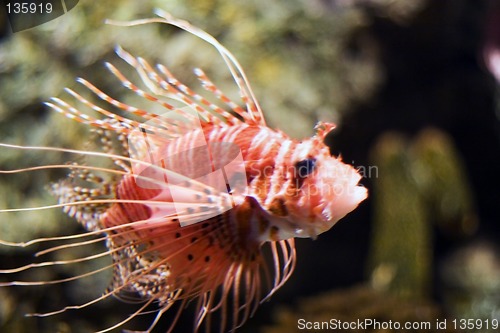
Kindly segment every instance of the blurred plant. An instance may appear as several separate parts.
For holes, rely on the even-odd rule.
[[[378,141],[371,154],[373,163],[379,167],[379,176],[373,184],[374,216],[373,235],[370,254],[370,265],[373,286],[378,289],[387,290],[407,299],[428,299],[431,293],[433,258],[433,224],[436,224],[446,232],[455,236],[471,235],[477,229],[477,222],[474,211],[473,197],[463,168],[463,164],[449,137],[439,130],[430,128],[422,131],[415,140],[411,141],[396,133],[386,133]]]

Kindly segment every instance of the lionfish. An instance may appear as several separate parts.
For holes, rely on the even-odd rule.
[[[7,173],[46,168],[70,168],[68,178],[53,185],[51,190],[59,199],[58,205],[28,209],[60,207],[89,231],[83,234],[40,239],[25,243],[13,243],[2,241],[2,245],[19,246],[52,240],[77,241],[43,251],[47,252],[88,244],[94,240],[77,240],[99,235],[107,247],[107,252],[65,261],[48,261],[0,271],[3,275],[43,266],[78,263],[110,254],[112,261],[110,265],[89,273],[55,281],[5,281],[0,286],[49,284],[70,281],[108,269],[112,270],[113,279],[107,291],[97,298],[84,304],[68,306],[58,311],[39,315],[50,315],[88,306],[113,296],[127,300],[133,298],[142,301],[140,308],[128,318],[99,332],[106,332],[122,326],[155,304],[157,315],[145,332],[151,332],[166,311],[176,311],[169,328],[170,333],[188,304],[195,304],[194,332],[211,330],[213,315],[217,314],[219,330],[233,332],[252,316],[259,305],[279,289],[292,274],[296,261],[294,237],[315,237],[329,229],[367,197],[367,190],[357,182],[362,178],[353,167],[332,156],[324,141],[326,135],[334,128],[334,124],[319,122],[313,137],[299,141],[267,126],[262,112],[240,64],[230,52],[208,33],[159,9],[156,18],[110,23],[127,26],[159,22],[175,26],[200,38],[215,47],[227,66],[239,90],[243,107],[226,96],[200,68],[193,71],[203,87],[217,99],[212,102],[182,83],[163,65],[151,66],[144,58],[134,57],[117,46],[116,54],[135,70],[147,89],[140,89],[112,64],[106,63],[108,69],[126,89],[165,108],[167,113],[160,115],[122,103],[82,78],[76,80],[100,99],[130,116],[123,116],[96,105],[73,90],[65,89],[75,99],[102,116],[95,118],[57,97],[45,104],[69,118],[92,127],[100,135],[102,151],[78,150],[49,147],[29,147],[1,144],[4,148],[56,151],[110,160],[114,167],[82,164],[48,165],[24,169],[1,171]],[[109,180],[97,174],[110,174]],[[2,210],[19,211],[27,208]]]

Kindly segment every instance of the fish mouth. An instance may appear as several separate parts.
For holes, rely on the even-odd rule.
[[[342,218],[352,211],[363,201],[368,197],[368,190],[364,186],[360,185],[356,185],[354,186],[350,186],[345,188],[339,193],[326,203],[324,207],[321,212],[322,217],[326,222],[327,228],[323,232],[329,229],[335,224]]]
[[[307,237],[315,239],[318,235],[329,230],[341,219],[356,208],[358,205],[368,197],[368,192],[366,188],[358,183],[361,177],[355,172],[354,176],[349,179],[345,179],[341,182],[332,180],[327,180],[317,186],[314,191],[308,192],[301,198],[297,201],[294,201],[286,206],[289,215],[280,217],[285,219],[290,227],[290,230],[294,230],[295,237],[305,238]]]

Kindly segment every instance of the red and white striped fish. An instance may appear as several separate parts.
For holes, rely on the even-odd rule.
[[[67,307],[49,314],[85,307],[112,296],[127,298],[133,296],[144,303],[131,317],[99,332],[106,332],[121,326],[153,304],[157,304],[157,317],[145,332],[150,332],[164,313],[170,309],[177,311],[169,330],[173,330],[177,319],[189,303],[195,303],[197,311],[194,321],[194,332],[199,331],[204,323],[207,332],[213,325],[211,318],[216,313],[220,332],[236,330],[253,314],[260,303],[281,287],[293,272],[296,260],[294,237],[315,237],[329,229],[367,197],[367,190],[358,184],[361,177],[353,167],[332,156],[323,139],[335,125],[319,122],[315,136],[299,141],[290,138],[281,131],[269,128],[240,65],[231,53],[209,34],[162,11],[157,11],[158,18],[113,24],[134,25],[157,22],[176,26],[204,40],[216,48],[227,65],[238,87],[244,106],[240,106],[224,95],[199,68],[194,71],[203,87],[227,106],[227,110],[201,96],[175,78],[165,66],[159,64],[154,68],[141,58],[135,58],[119,47],[117,55],[135,69],[148,91],[139,88],[114,66],[108,63],[107,68],[125,87],[141,97],[165,107],[167,115],[158,115],[117,101],[84,79],[77,80],[101,99],[131,116],[126,117],[99,107],[72,90],[65,90],[79,102],[102,115],[97,119],[56,97],[46,105],[78,122],[95,127],[101,137],[102,152],[45,147],[23,147],[1,144],[5,148],[33,149],[64,152],[111,160],[116,167],[77,164],[35,167],[31,169],[50,168],[70,168],[70,176],[52,187],[60,203],[50,207],[61,207],[89,231],[85,234],[37,240],[76,240],[95,235],[102,235],[114,263],[97,271],[112,269],[114,278],[107,292],[100,297],[85,304]],[[62,262],[44,262],[0,271],[4,275]],[[74,280],[84,275],[58,281],[8,282],[0,286],[46,284]],[[103,256],[102,254],[69,260],[63,264],[76,263]],[[270,248],[272,262],[263,256],[264,247]],[[88,239],[66,245],[72,247],[87,244]],[[15,244],[3,241],[2,245],[23,246],[27,243]],[[27,171],[19,169],[1,173]],[[107,179],[97,174],[108,174]]]

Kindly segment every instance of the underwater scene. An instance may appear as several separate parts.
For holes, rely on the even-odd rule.
[[[158,0],[67,0],[11,1],[0,2],[0,332],[59,333],[117,332],[239,332],[243,333],[340,332],[497,332],[500,328],[500,48],[500,2],[493,0]]]

